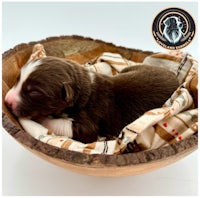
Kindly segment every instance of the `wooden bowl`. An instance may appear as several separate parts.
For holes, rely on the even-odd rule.
[[[174,162],[184,157],[197,149],[198,141],[198,137],[197,133],[181,141],[175,143],[171,145],[152,150],[118,155],[86,154],[67,150],[49,145],[37,140],[24,131],[17,120],[9,111],[3,101],[2,110],[2,118],[3,126],[9,134],[13,136],[16,140],[33,153],[46,160],[61,167],[84,174],[96,176],[126,176],[144,173],[161,168]],[[7,92],[14,84],[20,69],[27,61],[32,51],[33,46],[37,43],[43,44],[46,50],[47,55],[62,57],[66,57],[77,61],[82,64],[98,56],[103,52],[114,52],[119,53],[126,58],[138,62],[142,62],[146,56],[154,53],[150,52],[116,46],[112,44],[97,40],[95,40],[78,36],[63,36],[59,37],[52,37],[41,41],[18,45],[12,49],[3,53],[2,68],[2,102]]]

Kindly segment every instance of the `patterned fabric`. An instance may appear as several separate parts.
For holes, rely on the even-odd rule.
[[[198,65],[197,61],[188,54],[181,52],[171,53],[160,53],[152,55],[146,58],[143,63],[149,65],[161,66],[167,68],[176,74],[181,85],[166,102],[162,107],[150,110],[133,122],[123,128],[122,131],[117,139],[108,141],[102,140],[89,144],[84,144],[63,136],[57,136],[47,129],[39,124],[33,121],[25,119],[19,119],[19,121],[25,130],[37,139],[43,142],[57,147],[80,152],[92,154],[116,154],[126,152],[133,152],[138,149],[141,150],[152,149],[168,145],[181,140],[197,132],[198,128],[198,112],[197,108],[198,86]],[[98,58],[82,66],[89,70],[108,75],[116,75],[123,69],[128,66],[132,66],[142,64],[124,59],[120,54],[116,54],[105,52]],[[29,60],[46,56],[43,46],[38,43],[34,48],[31,56]]]
[[[117,74],[122,71],[125,67],[130,66],[138,65],[140,63],[138,63],[131,61],[128,60],[124,58],[119,54],[113,53],[105,52],[92,63],[93,62],[89,62],[84,65],[84,67],[91,71],[107,75],[112,76],[116,75]]]

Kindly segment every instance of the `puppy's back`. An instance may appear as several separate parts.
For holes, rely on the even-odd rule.
[[[127,68],[120,74],[114,78],[114,90],[116,103],[116,107],[118,112],[118,116],[122,115],[126,115],[126,118],[118,118],[125,121],[123,124],[127,124],[133,121],[143,114],[147,111],[151,109],[162,107],[163,104],[169,99],[172,94],[177,88],[179,85],[178,81],[174,73],[171,72],[164,68],[148,66],[144,65],[139,65],[141,66],[136,66]]]
[[[121,74],[120,74],[114,79],[115,85],[115,91],[116,97],[120,98],[122,94],[124,99],[126,94],[128,99],[130,99],[130,98],[135,101],[140,101],[152,104],[155,104],[155,106],[158,106],[163,104],[163,100],[165,102],[177,88],[179,85],[178,80],[175,74],[172,72],[164,68],[157,67],[151,66],[142,65],[138,66],[135,66],[124,69]]]

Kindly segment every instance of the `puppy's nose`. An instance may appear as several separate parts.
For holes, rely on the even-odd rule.
[[[13,103],[11,101],[5,100],[5,103],[7,106],[8,107],[11,109],[12,109]]]
[[[13,101],[8,97],[5,98],[5,103],[8,108],[12,110],[13,110]]]
[[[10,108],[12,111],[16,111],[15,110],[17,107],[18,102],[18,98],[15,92],[16,91],[13,91],[12,89],[6,94],[5,99],[5,103],[9,109]]]

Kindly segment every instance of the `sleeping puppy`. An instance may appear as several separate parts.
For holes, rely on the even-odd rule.
[[[118,136],[121,130],[128,124],[135,120],[145,112],[151,109],[161,107],[178,86],[178,81],[175,75],[171,72],[163,68],[141,65],[124,69],[118,76],[111,77],[91,72],[74,62],[54,57],[45,57],[45,58],[34,60],[26,64],[22,69],[15,85],[7,94],[5,98],[5,103],[17,117],[27,118],[39,122],[57,135],[65,135],[76,140],[87,143],[96,141],[98,136],[102,136],[108,138]]]

